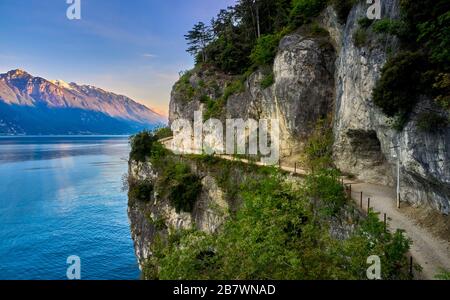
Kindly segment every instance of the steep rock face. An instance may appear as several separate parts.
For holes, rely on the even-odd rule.
[[[170,125],[175,119],[181,119],[194,120],[194,111],[204,111],[205,107],[203,99],[206,96],[212,99],[217,99],[223,94],[226,87],[234,78],[234,77],[209,69],[203,69],[186,73],[174,86],[171,93],[171,100],[169,106],[169,121]]]
[[[429,133],[421,132],[414,117],[401,132],[394,130],[385,116],[372,102],[372,91],[381,74],[381,70],[387,59],[388,51],[398,51],[398,44],[395,38],[387,37],[383,40],[372,40],[360,49],[353,44],[353,36],[358,28],[358,20],[366,15],[367,5],[361,3],[352,8],[345,26],[339,25],[332,9],[328,8],[320,19],[327,28],[339,50],[336,63],[336,93],[334,125],[335,139],[335,163],[342,170],[356,175],[359,179],[369,182],[393,185],[396,178],[396,165],[398,160],[394,157],[399,157],[401,165],[401,198],[416,205],[428,205],[444,213],[449,214],[450,188],[450,129],[448,128],[440,132]],[[399,18],[399,3],[395,0],[382,1],[383,7],[383,17]],[[421,105],[428,105],[425,99]]]
[[[219,229],[228,215],[234,204],[228,201],[222,188],[218,186],[217,181],[213,175],[204,169],[200,169],[196,163],[188,160],[184,161],[190,164],[193,172],[202,179],[202,190],[195,203],[192,213],[182,212],[177,212],[168,199],[158,194],[158,179],[161,175],[155,169],[150,162],[144,163],[130,162],[129,171],[129,180],[140,181],[148,180],[155,185],[155,190],[151,198],[147,202],[135,201],[129,198],[129,204],[128,213],[131,225],[131,234],[134,241],[136,255],[138,259],[141,270],[145,262],[151,255],[151,246],[155,239],[159,237],[166,238],[170,232],[181,230],[188,230],[194,228],[209,233],[214,233]]]
[[[310,37],[304,36],[301,32],[285,36],[280,43],[279,51],[276,57],[273,69],[274,79],[274,85],[264,89],[260,84],[266,75],[267,70],[260,70],[252,74],[245,83],[245,91],[231,95],[228,99],[222,119],[228,118],[239,119],[276,119],[280,120],[282,154],[286,156],[291,155],[299,150],[319,119],[327,117],[332,111],[334,95],[334,68],[335,52],[327,38]],[[178,82],[172,92],[169,117],[170,123],[179,118],[193,120],[194,111],[205,110],[204,104],[197,98],[187,100],[186,93],[181,93]],[[226,81],[232,79],[222,77],[220,81],[216,81],[221,88],[210,91],[202,91],[213,99],[217,99],[217,95],[222,95]],[[202,74],[193,74],[190,78],[190,84],[196,89],[199,81],[207,81]]]
[[[280,120],[282,152],[284,156],[292,155],[299,151],[313,124],[320,118],[332,112],[334,123],[335,142],[334,147],[334,160],[337,167],[344,172],[349,173],[366,182],[394,186],[397,178],[397,159],[401,165],[401,199],[413,204],[431,207],[445,214],[450,213],[450,127],[438,132],[428,133],[420,131],[417,127],[416,112],[401,133],[393,128],[390,121],[372,101],[372,91],[381,75],[381,70],[386,62],[389,52],[394,53],[399,50],[398,40],[393,36],[370,35],[366,44],[359,47],[355,46],[353,38],[359,27],[358,20],[366,16],[368,5],[361,1],[353,7],[344,25],[340,23],[335,11],[329,6],[318,19],[319,23],[328,30],[332,47],[321,38],[308,37],[300,32],[286,36],[281,42],[273,67],[274,83],[271,87],[263,89],[260,83],[267,73],[263,69],[251,75],[245,83],[245,91],[233,95],[229,98],[222,118],[274,118]],[[189,101],[183,93],[173,92],[170,106],[170,121],[180,117],[192,119],[194,111],[205,109],[200,100]],[[382,0],[382,15],[386,18],[399,18],[400,12],[398,0]],[[416,109],[431,105],[429,99],[424,99]],[[190,83],[199,84],[198,76],[191,76]]]
[[[300,32],[282,38],[275,60],[273,69],[274,83],[271,87],[265,89],[261,87],[261,82],[265,76],[262,71],[252,74],[246,84],[246,92],[231,96],[227,101],[227,118],[277,119],[280,121],[281,137],[281,153],[285,156],[289,156],[300,150],[305,140],[309,135],[319,119],[326,118],[332,107],[334,92],[334,50],[325,38],[304,37]]]

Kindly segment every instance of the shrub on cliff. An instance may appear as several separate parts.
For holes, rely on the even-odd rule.
[[[400,5],[402,13],[402,19],[398,21],[387,19],[375,22],[373,30],[396,35],[400,38],[403,51],[389,59],[382,71],[382,75],[374,90],[373,95],[375,104],[379,106],[388,117],[397,117],[397,129],[401,130],[409,119],[410,114],[422,95],[435,99],[437,104],[441,106],[443,110],[448,112],[448,87],[448,83],[445,79],[449,73],[450,67],[450,2],[446,0],[427,0],[419,2],[412,0],[401,0]],[[430,122],[424,122],[424,117],[419,123],[424,128],[430,128],[436,126],[445,127],[447,122],[441,122],[444,120],[433,117]]]
[[[424,112],[426,113],[421,113],[418,118],[417,125],[420,130],[427,132],[435,132],[440,130],[448,126],[449,124],[449,118],[447,115],[446,117],[438,114],[434,112]]]
[[[252,51],[250,57],[253,64],[259,66],[268,65],[272,64],[276,54],[278,50],[278,45],[282,36],[279,34],[272,35],[267,35],[263,36],[258,40],[256,45]]]
[[[173,133],[170,127],[163,127],[156,129],[154,132],[155,137],[159,140],[161,139],[168,138],[173,136]]]
[[[171,204],[176,210],[178,213],[183,212],[192,212],[195,203],[202,189],[201,179],[196,175],[192,173],[190,167],[183,163],[178,163],[171,161],[165,161],[160,167],[162,170],[159,185],[161,194],[167,196]]]
[[[425,72],[427,69],[427,61],[421,53],[405,51],[399,53],[395,56],[390,58],[382,69],[382,74],[381,78],[377,83],[373,92],[373,99],[375,104],[380,107],[385,114],[390,117],[399,116],[408,116],[415,106],[419,99],[419,95],[426,93],[426,82],[427,80]]]
[[[143,202],[150,201],[152,194],[154,188],[152,183],[146,180],[144,181],[130,182],[129,185],[129,189],[128,196],[130,200],[141,201]]]
[[[140,162],[145,162],[149,158],[159,158],[165,155],[167,151],[159,142],[159,135],[149,131],[144,131],[131,137],[130,140],[131,149],[130,156],[130,160]]]
[[[333,134],[332,127],[329,120],[325,119],[321,119],[316,123],[314,130],[308,139],[306,143],[304,151],[306,155],[307,165],[311,170],[318,170],[328,168],[332,166],[332,151],[334,139]]]
[[[354,5],[356,4],[358,0],[331,0],[331,2],[333,6],[337,13],[337,15],[341,23],[345,23],[347,19],[349,13]]]
[[[292,9],[290,15],[290,24],[294,29],[302,25],[311,21],[313,17],[316,17],[325,7],[328,1],[324,0],[293,0],[292,5]]]

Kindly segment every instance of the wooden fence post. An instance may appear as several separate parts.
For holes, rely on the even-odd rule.
[[[384,229],[386,233],[387,231],[387,215],[388,214],[384,213]]]
[[[298,173],[297,172],[297,164],[295,161],[294,170],[294,174]]]
[[[360,203],[360,207],[362,210],[363,206],[363,193],[361,190]]]
[[[370,211],[370,200],[372,199],[368,198],[368,206],[367,213],[371,212]]]
[[[411,255],[410,260],[410,268],[409,273],[410,271],[410,275],[413,279],[414,274],[413,273],[413,258]]]

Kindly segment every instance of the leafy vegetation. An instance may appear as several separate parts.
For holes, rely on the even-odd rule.
[[[400,35],[402,36],[406,34],[405,32],[407,29],[406,30],[406,25],[403,21],[397,20],[385,19],[381,19],[383,20],[377,20],[373,25],[373,31],[377,33],[382,33],[394,35]]]
[[[326,0],[293,0],[292,5],[292,9],[290,13],[290,25],[294,27],[299,27],[304,24],[309,23],[312,19],[312,18],[317,16],[325,7],[327,2]]]
[[[153,184],[149,181],[147,180],[143,180],[145,181],[141,181],[129,183],[129,190],[128,195],[129,199],[134,200],[145,202],[150,201],[154,188]]]
[[[358,22],[359,26],[362,28],[366,29],[370,27],[373,23],[373,20],[370,19],[366,17],[359,19]]]
[[[440,273],[435,276],[435,279],[440,280],[450,280],[450,271],[442,270]]]
[[[257,42],[250,55],[251,62],[255,65],[261,66],[266,65],[270,65],[272,64],[278,49],[278,45],[280,40],[282,36],[281,34],[268,34],[270,35],[265,35],[258,39]]]
[[[353,41],[355,46],[360,48],[366,45],[368,36],[367,33],[366,29],[362,28],[358,28],[355,32],[353,36]]]
[[[379,20],[373,26],[375,32],[397,35],[401,40],[403,51],[390,58],[382,71],[382,77],[377,83],[373,93],[374,103],[380,107],[387,116],[396,118],[397,127],[400,131],[408,121],[421,96],[426,96],[435,99],[436,104],[449,114],[449,84],[450,60],[450,3],[445,0],[426,0],[419,3],[412,0],[401,0],[402,20]],[[438,113],[426,120],[425,115],[421,116],[419,123],[420,128],[428,130],[435,127],[447,126],[447,122],[443,122],[445,118],[438,118]]]
[[[344,188],[339,182],[340,173],[333,169],[320,169],[320,170],[307,178],[307,191],[317,208],[322,213],[328,216],[336,216],[344,206],[347,201],[347,198],[345,194]],[[320,210],[317,206],[317,203],[321,203]]]
[[[249,178],[244,181],[239,191],[239,195],[243,200],[242,208],[224,224],[223,229],[214,235],[193,230],[183,231],[173,231],[167,239],[157,239],[152,248],[153,255],[147,262],[144,269],[144,276],[148,279],[310,279],[366,279],[367,257],[375,254],[380,256],[383,264],[383,279],[402,279],[409,278],[405,269],[408,263],[405,255],[409,248],[410,243],[401,232],[391,233],[385,231],[384,227],[375,214],[370,213],[348,240],[337,240],[330,235],[329,226],[321,214],[316,214],[316,208],[328,207],[330,212],[335,214],[346,205],[343,190],[336,180],[336,174],[324,172],[308,180],[306,186],[296,186],[285,182],[279,175],[275,174],[256,179]],[[320,201],[321,205],[310,205]]]
[[[328,168],[332,166],[332,148],[334,140],[332,129],[332,126],[330,125],[330,121],[326,119],[322,119],[316,124],[313,132],[310,136],[305,146],[305,151],[307,162],[307,164],[311,170],[317,170],[324,169]]]
[[[239,0],[237,4],[221,10],[209,25],[200,22],[185,36],[189,46],[187,51],[195,56],[197,63],[205,63],[228,74],[240,75],[257,66],[263,66],[272,64],[280,39],[285,35],[303,25],[311,22],[327,5],[328,0]]]
[[[273,72],[268,73],[270,74],[265,75],[265,76],[260,83],[262,88],[265,89],[273,85],[275,81],[275,80]]]
[[[165,138],[172,137],[173,135],[173,133],[170,127],[163,127],[159,128],[154,131],[154,136],[155,134],[156,139],[160,140]]]
[[[412,110],[419,99],[420,94],[426,90],[426,79],[424,75],[427,68],[427,62],[424,56],[418,52],[407,52],[398,53],[395,57],[390,58],[383,68],[381,78],[378,82],[373,92],[374,103],[379,106],[387,116],[393,117],[397,115],[407,116]]]
[[[158,133],[154,133],[149,131],[144,131],[135,135],[130,138],[131,149],[130,156],[130,160],[140,162],[145,162],[149,158],[155,159],[165,155],[168,151],[157,141],[160,139]]]
[[[349,13],[354,4],[356,4],[357,0],[331,0],[331,2],[333,6],[337,12],[338,17],[341,22],[341,23],[345,23],[347,19]]]
[[[159,164],[159,168],[161,173],[160,178],[161,176],[158,186],[162,188],[159,193],[163,195],[167,195],[171,205],[175,208],[178,213],[183,212],[192,212],[196,201],[202,189],[201,179],[196,175],[192,173],[190,168],[187,164],[174,162],[173,157],[172,159],[168,159]]]
[[[448,118],[434,112],[424,112],[419,115],[417,125],[420,130],[427,132],[434,132],[438,131],[443,128],[447,127],[449,124],[449,120]]]

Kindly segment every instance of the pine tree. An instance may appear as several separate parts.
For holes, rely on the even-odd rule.
[[[206,52],[205,50],[209,43],[212,41],[213,37],[212,31],[210,27],[206,26],[203,22],[200,22],[194,25],[193,29],[189,31],[185,38],[188,42],[188,47],[187,52],[196,57],[200,54],[203,62],[206,62],[207,58]]]

